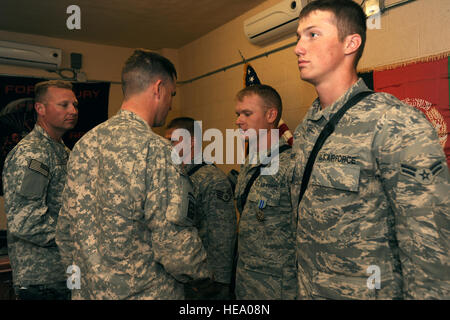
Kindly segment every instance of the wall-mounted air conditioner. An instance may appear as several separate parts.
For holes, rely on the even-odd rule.
[[[294,35],[298,26],[298,17],[301,10],[310,0],[283,0],[278,4],[244,21],[244,30],[245,34],[251,43],[256,44],[264,44],[284,37],[290,35]]]
[[[59,68],[61,64],[62,51],[61,49],[45,47],[0,40],[0,64],[17,65],[48,70],[55,70]]]

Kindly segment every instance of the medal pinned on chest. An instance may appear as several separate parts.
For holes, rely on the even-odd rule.
[[[264,200],[259,200],[258,207],[258,209],[256,213],[257,220],[261,222],[265,220],[265,218],[263,210],[266,206],[266,201]]]

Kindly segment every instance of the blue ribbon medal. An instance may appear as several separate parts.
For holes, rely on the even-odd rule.
[[[266,201],[264,200],[259,200],[258,207],[259,210],[257,210],[256,215],[257,219],[260,221],[264,221],[265,217],[264,218],[264,213],[262,209],[264,209],[266,206]]]

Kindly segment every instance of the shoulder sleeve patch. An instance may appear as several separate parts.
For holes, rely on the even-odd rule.
[[[29,162],[28,168],[43,175],[43,176],[48,177],[49,175],[49,167],[46,165],[34,159],[31,159]]]
[[[30,199],[38,199],[43,197],[47,186],[49,181],[49,167],[46,165],[36,160],[31,159],[22,181],[21,182],[19,193],[23,196]]]

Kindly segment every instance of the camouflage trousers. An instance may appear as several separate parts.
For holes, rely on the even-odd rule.
[[[243,259],[239,260],[236,271],[236,286],[235,290],[236,296],[236,300],[295,300],[297,293],[297,278],[296,269],[292,265],[288,266],[278,265],[265,260],[258,261],[247,258],[244,264]]]
[[[231,300],[230,287],[228,284],[224,284],[217,282],[210,282],[207,286],[201,287],[195,287],[188,284],[184,284],[185,299],[188,300]]]
[[[18,300],[71,300],[71,291],[67,288],[66,281],[48,284],[23,286],[14,286],[14,289],[17,296]]]

